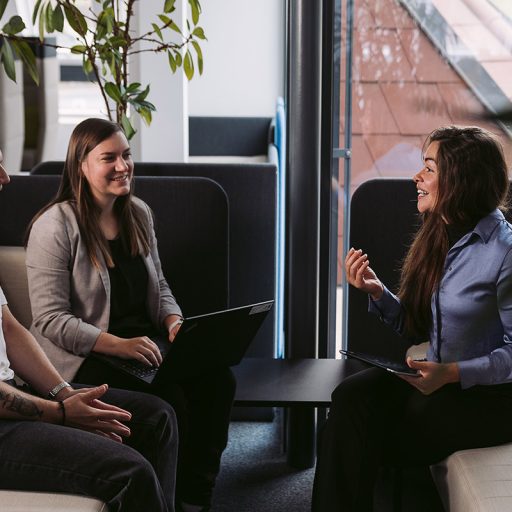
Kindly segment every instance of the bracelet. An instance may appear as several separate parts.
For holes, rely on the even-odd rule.
[[[64,401],[58,401],[60,412],[61,410],[62,416],[62,423],[60,423],[64,426],[66,423],[66,412],[65,408]]]
[[[71,387],[71,386],[68,382],[64,381],[63,381],[58,384],[52,389],[48,392],[48,396],[50,399],[54,399],[59,392],[64,388],[67,387]]]

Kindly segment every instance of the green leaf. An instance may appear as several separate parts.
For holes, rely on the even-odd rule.
[[[192,44],[196,52],[197,56],[198,70],[200,75],[202,75],[203,71],[203,56],[201,48],[198,42],[196,41],[192,41]]]
[[[161,41],[163,41],[163,38],[162,33],[159,27],[154,23],[152,23],[152,25],[153,29],[158,36]]]
[[[32,24],[35,25],[37,17],[42,0],[37,0],[37,1],[34,7],[32,15]]]
[[[173,12],[175,10],[174,3],[175,5],[175,0],[165,0],[164,7],[164,12],[167,13]]]
[[[157,16],[159,17],[159,19],[165,24],[163,25],[169,26],[173,23],[170,17],[161,14]]]
[[[112,82],[107,82],[105,85],[105,91],[109,97],[110,97],[117,103],[121,103],[123,100],[122,94],[117,85]]]
[[[59,32],[62,32],[64,27],[64,14],[62,8],[59,3],[57,4],[53,12],[53,25],[55,30]]]
[[[7,4],[9,0],[0,0],[0,20],[3,15],[5,11]]]
[[[129,93],[136,93],[140,89],[141,85],[140,83],[136,82],[133,83],[128,85],[127,89],[126,87],[126,92]]]
[[[127,116],[123,112],[121,120],[121,125],[126,136],[128,140],[130,140],[136,132]]]
[[[12,42],[12,45],[16,54],[20,57],[33,81],[39,86],[39,76],[36,64],[35,56],[33,51],[27,42],[22,40],[17,40]]]
[[[196,27],[192,33],[192,35],[200,39],[205,40],[206,40],[206,35],[205,37],[204,31],[202,27]]]
[[[152,115],[151,111],[145,108],[140,108],[138,109],[136,108],[137,111],[148,127],[151,124],[152,120]]]
[[[194,67],[192,58],[190,53],[187,49],[184,60],[184,70],[188,80],[190,81],[192,78],[194,74]]]
[[[143,91],[136,97],[136,101],[140,103],[141,102],[145,100],[145,99],[148,95],[150,91],[150,87],[148,84],[147,86],[144,91]]]
[[[93,65],[91,61],[87,58],[86,59],[84,55],[83,67],[84,71],[87,76],[93,72]]]
[[[87,23],[84,17],[80,11],[74,5],[70,4],[64,4],[64,11],[66,19],[73,30],[81,36],[83,37],[87,32]]]
[[[39,14],[39,20],[38,27],[39,37],[41,41],[43,41],[45,32],[45,22],[44,9],[41,9],[40,13]]]
[[[52,6],[50,2],[48,2],[48,3],[45,10],[45,20],[47,31],[50,33],[54,32],[53,17],[53,10]]]
[[[9,42],[6,38],[3,38],[3,44],[0,50],[0,58],[2,62],[5,72],[12,81],[16,82],[16,74],[14,60],[14,55],[11,46]]]
[[[25,28],[25,24],[20,16],[15,15],[5,24],[2,30],[5,34],[14,35],[19,33]]]
[[[173,73],[175,73],[177,69],[176,61],[171,51],[168,51],[168,59],[170,67]]]
[[[173,30],[179,34],[182,35],[182,31],[181,30],[175,22],[172,22],[169,26],[169,28]]]
[[[147,101],[141,101],[137,103],[141,106],[151,111],[156,111],[156,107],[151,103]]]
[[[181,67],[183,61],[182,57],[181,52],[180,50],[176,50],[175,53],[175,58],[177,67]]]
[[[196,0],[189,0],[189,4],[191,8],[192,20],[194,25],[198,25],[197,24],[199,20],[200,8],[199,2]]]
[[[70,48],[71,53],[76,54],[86,54],[87,50],[87,47],[83,45],[76,45]]]

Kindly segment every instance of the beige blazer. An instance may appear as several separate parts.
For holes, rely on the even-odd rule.
[[[29,290],[33,321],[30,329],[56,368],[67,381],[73,379],[84,359],[91,351],[100,333],[108,330],[110,310],[110,282],[107,267],[99,251],[98,258],[102,263],[99,269],[92,264],[86,250],[74,212],[69,203],[65,202],[53,206],[40,217],[33,225],[27,246],[26,259]],[[157,326],[162,326],[164,318],[170,314],[182,314],[163,275],[159,258],[151,211],[146,203],[134,197],[135,202],[145,211],[150,235],[150,252],[147,257],[143,257],[148,273],[147,305],[151,320]]]

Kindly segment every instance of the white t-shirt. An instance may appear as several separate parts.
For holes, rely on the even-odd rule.
[[[7,300],[0,286],[0,380],[2,381],[9,380],[14,378],[14,372],[11,370],[9,361],[7,357],[5,340],[3,332],[2,323],[2,306],[7,304]]]

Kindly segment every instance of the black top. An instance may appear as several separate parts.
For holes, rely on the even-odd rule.
[[[148,281],[148,273],[141,255],[133,257],[121,239],[108,240],[115,267],[108,269],[111,286],[110,303],[110,316],[108,332],[119,337],[130,338],[138,336],[152,336],[158,333],[151,321],[148,313],[146,304]]]

